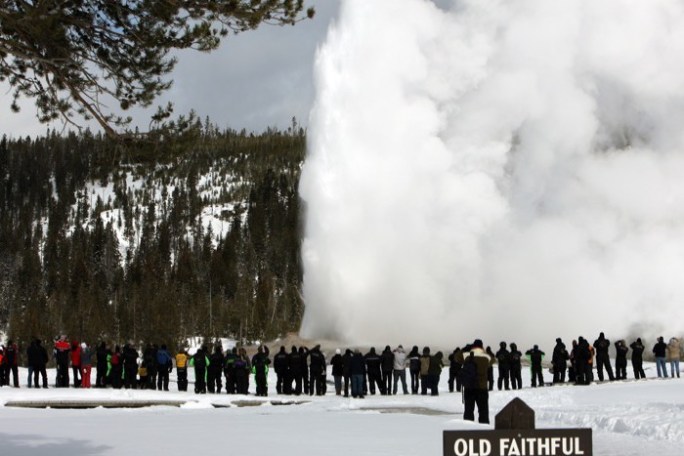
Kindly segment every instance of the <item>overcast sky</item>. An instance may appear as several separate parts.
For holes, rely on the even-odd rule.
[[[291,120],[294,115],[300,124],[306,124],[314,95],[312,67],[316,49],[324,41],[329,24],[337,16],[340,0],[307,0],[306,3],[316,7],[315,19],[301,22],[295,26],[280,27],[264,25],[257,30],[230,37],[214,52],[207,54],[191,51],[183,52],[173,74],[174,86],[154,106],[171,101],[175,104],[175,114],[184,114],[193,109],[203,118],[208,115],[217,126],[259,132],[270,126],[285,128],[291,124]],[[23,102],[20,114],[14,114],[9,109],[11,98],[8,85],[0,85],[0,135],[7,134],[13,137],[44,134],[48,127],[36,120],[34,102]],[[146,129],[149,117],[156,108],[143,113],[134,112],[134,116],[141,128]],[[59,129],[63,126],[58,123],[53,126]]]

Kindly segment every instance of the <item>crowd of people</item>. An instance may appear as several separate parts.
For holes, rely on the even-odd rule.
[[[56,367],[55,387],[91,388],[91,368],[95,366],[95,388],[123,388],[169,390],[169,375],[175,367],[178,391],[188,391],[188,369],[194,369],[194,390],[196,394],[221,393],[224,388],[227,394],[249,394],[250,379],[253,374],[257,396],[268,396],[267,378],[270,365],[275,369],[276,393],[287,395],[325,395],[327,388],[328,362],[319,344],[312,348],[292,346],[289,351],[282,345],[271,361],[269,348],[262,344],[251,358],[244,347],[234,347],[226,351],[217,342],[211,351],[204,345],[192,355],[182,349],[173,356],[165,345],[147,344],[140,352],[131,343],[112,348],[102,341],[94,350],[90,345],[62,336],[55,339],[52,352]],[[544,386],[544,353],[536,344],[523,354],[514,343],[500,342],[497,353],[477,339],[471,344],[456,348],[445,360],[442,352],[431,353],[430,347],[413,346],[407,353],[401,344],[393,349],[388,345],[379,354],[373,347],[365,354],[359,349],[336,350],[329,363],[336,395],[363,399],[367,394],[396,395],[400,386],[403,394],[437,395],[442,369],[448,365],[448,391],[463,392],[466,419],[474,420],[474,410],[477,405],[479,422],[488,423],[488,392],[494,390],[521,389],[523,359],[529,363],[532,387]],[[583,386],[596,381],[594,370],[599,381],[612,380],[627,379],[627,359],[631,348],[631,364],[635,379],[645,378],[643,363],[644,345],[640,337],[628,344],[623,340],[615,341],[614,372],[610,362],[610,342],[602,332],[592,344],[581,336],[567,347],[561,338],[556,339],[550,362],[554,385],[569,382]],[[668,377],[667,363],[672,377],[680,377],[681,340],[673,336],[667,344],[660,336],[651,351],[655,359],[658,377]],[[26,350],[26,365],[28,369],[28,387],[48,388],[47,365],[49,360],[48,351],[40,339],[34,339]],[[20,363],[19,347],[10,339],[0,350],[0,386],[11,385],[19,387],[18,367]],[[493,366],[498,364],[498,376],[495,383]]]

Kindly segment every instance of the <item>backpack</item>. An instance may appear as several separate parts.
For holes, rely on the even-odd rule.
[[[463,387],[470,389],[475,389],[479,388],[479,379],[477,366],[474,359],[474,353],[470,351],[470,355],[465,359],[462,367],[460,372],[461,382]]]

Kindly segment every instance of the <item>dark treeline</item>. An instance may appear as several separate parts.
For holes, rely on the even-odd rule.
[[[287,131],[269,130],[259,135],[229,130],[221,131],[209,122],[195,121],[182,136],[122,146],[103,136],[86,133],[18,139],[3,137],[0,143],[0,331],[26,347],[31,337],[50,338],[61,333],[80,340],[132,341],[139,344],[164,337],[172,350],[188,336],[231,337],[246,341],[273,336],[298,328],[302,313],[298,181],[305,148],[305,132],[294,123]],[[213,226],[201,222],[213,219]]]

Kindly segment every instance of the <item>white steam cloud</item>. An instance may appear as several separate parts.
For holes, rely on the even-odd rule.
[[[301,192],[306,203],[306,230],[303,248],[305,313],[301,334],[356,343],[458,345],[478,337],[493,345],[505,340],[551,347],[555,338],[596,337],[603,330],[609,338],[681,334],[684,320],[684,4],[678,0],[457,0],[442,8],[427,0],[347,0],[316,60],[317,98],[310,120],[308,157],[302,175]]]

